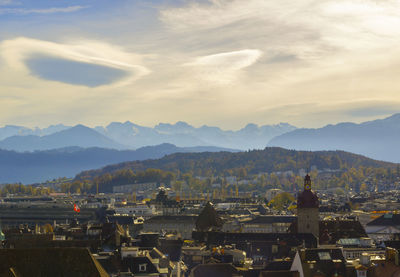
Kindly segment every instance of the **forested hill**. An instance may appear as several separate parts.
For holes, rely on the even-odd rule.
[[[256,150],[244,152],[231,153],[227,152],[219,152],[213,153],[209,152],[197,153],[179,153],[168,155],[160,159],[156,159],[140,161],[126,162],[107,166],[97,170],[84,171],[76,176],[77,180],[91,179],[98,176],[126,169],[130,169],[134,172],[139,172],[149,169],[160,169],[166,171],[185,173],[190,173],[194,176],[212,176],[232,175],[239,176],[241,171],[246,170],[246,174],[257,174],[263,172],[267,172],[286,171],[290,170],[295,171],[302,169],[308,170],[311,166],[315,166],[319,169],[336,169],[358,167],[392,168],[396,167],[396,164],[374,160],[363,156],[342,151],[318,151],[314,152],[289,150],[276,147],[268,147],[263,150]]]
[[[229,151],[238,151],[231,149],[205,146],[201,147],[177,147],[171,144],[163,144],[159,145],[143,147],[136,150],[123,150],[107,149],[95,147],[91,148],[70,147],[43,151],[27,152],[22,153],[0,149],[0,183],[14,183],[21,182],[27,184],[45,181],[64,176],[71,177],[84,170],[96,169],[111,164],[135,160],[141,160],[161,158],[165,155],[178,152]]]

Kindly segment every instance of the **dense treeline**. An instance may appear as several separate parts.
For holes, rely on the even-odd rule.
[[[107,193],[113,191],[113,186],[117,186],[122,185],[140,183],[151,183],[164,184],[170,186],[173,181],[177,179],[174,173],[170,172],[163,171],[158,169],[147,169],[147,170],[135,173],[132,170],[126,169],[114,172],[113,174],[107,173],[89,180],[75,180],[72,182],[68,182],[61,184],[60,189],[62,192],[69,193],[97,193],[97,186],[100,192]]]
[[[245,168],[241,168],[234,171],[230,177],[218,176],[212,174],[200,177],[195,176],[191,173],[180,173],[176,174],[171,172],[158,169],[149,169],[135,173],[129,169],[125,169],[95,177],[91,180],[76,180],[71,183],[65,183],[61,185],[62,192],[81,193],[92,193],[96,191],[95,185],[99,185],[99,192],[112,192],[112,187],[120,185],[153,182],[170,186],[176,191],[186,190],[188,189],[194,192],[207,192],[219,195],[221,194],[232,195],[236,190],[243,191],[258,191],[262,192],[272,188],[278,188],[288,191],[295,191],[300,190],[303,186],[303,176],[293,172],[278,172],[254,174],[248,174]],[[381,187],[389,184],[393,184],[400,179],[400,171],[399,167],[393,168],[377,168],[360,166],[360,167],[343,168],[339,170],[334,170],[322,171],[314,170],[310,172],[314,189],[321,189],[338,188],[338,193],[343,193],[349,190],[359,191],[368,190],[373,190],[377,186]],[[226,180],[234,175],[236,180]]]
[[[212,175],[204,176],[200,178],[190,173],[175,173],[158,169],[149,169],[135,173],[129,169],[125,169],[119,170],[113,173],[107,173],[92,179],[68,181],[60,179],[58,188],[63,192],[68,193],[96,193],[97,184],[100,192],[112,192],[114,186],[139,183],[146,183],[153,182],[159,184],[164,184],[171,187],[176,191],[189,190],[193,192],[211,193],[215,196],[225,195],[226,196],[233,195],[238,191],[255,191],[264,192],[268,189],[273,188],[278,188],[288,191],[299,191],[303,186],[303,180],[304,176],[294,173],[287,172],[283,173],[278,172],[255,174],[248,174],[244,167],[234,171],[232,176],[236,176],[236,180],[228,182],[228,177]],[[311,178],[313,182],[313,188],[318,190],[323,189],[335,188],[337,193],[344,193],[349,190],[361,191],[366,190],[372,190],[377,186],[381,187],[388,184],[392,184],[400,180],[400,168],[376,168],[359,166],[358,168],[343,168],[340,170],[323,172],[316,170],[310,172]],[[43,195],[54,191],[53,188],[29,186],[25,186],[21,184],[8,184],[3,187],[0,192],[3,197],[9,194],[20,195]]]
[[[47,195],[50,193],[54,192],[54,188],[44,187],[36,187],[31,185],[15,184],[5,184],[0,190],[0,195],[3,197],[7,196],[11,194],[14,195],[27,195],[34,196]]]

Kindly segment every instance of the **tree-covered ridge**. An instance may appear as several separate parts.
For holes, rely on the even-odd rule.
[[[320,169],[328,169],[337,170],[347,168],[370,167],[395,168],[396,164],[373,160],[363,156],[341,151],[315,151],[317,152],[288,150],[282,148],[270,147],[263,150],[256,150],[234,153],[224,152],[210,153],[212,152],[196,153],[179,153],[168,155],[160,159],[140,161],[126,162],[108,166],[97,170],[84,171],[76,176],[77,180],[91,179],[95,177],[125,169],[129,169],[135,172],[140,172],[151,168],[178,173],[190,173],[194,176],[240,176],[244,169],[247,174],[270,173],[280,171],[297,171],[301,169],[309,170],[313,165]]]
[[[317,152],[288,150],[280,148],[265,148],[267,149],[236,153],[221,152],[217,153],[183,153],[168,155],[161,159],[130,162],[113,165],[97,170],[85,171],[78,175],[72,183],[66,183],[61,186],[61,190],[65,192],[95,192],[98,185],[99,192],[112,192],[114,186],[139,183],[153,182],[170,186],[176,191],[180,191],[185,187],[194,192],[208,192],[214,195],[232,195],[239,191],[264,191],[270,188],[279,188],[289,191],[297,190],[302,188],[305,171],[309,169],[313,180],[313,187],[318,189],[337,188],[343,193],[347,190],[352,189],[357,191],[375,188],[377,185],[384,186],[395,183],[400,177],[400,171],[398,165],[374,160],[358,155],[341,151],[321,151]],[[226,180],[235,178],[234,182]]]

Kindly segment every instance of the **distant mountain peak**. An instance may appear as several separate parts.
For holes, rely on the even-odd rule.
[[[123,122],[112,122],[107,125],[106,128],[110,127],[123,126],[130,126],[134,125],[133,123],[129,121],[124,121],[126,122],[121,123]]]
[[[182,121],[179,121],[174,124],[174,125],[178,127],[190,127],[188,128],[192,127],[191,125],[186,122]]]
[[[57,123],[59,124],[53,124],[48,126],[47,128],[54,127],[67,127],[67,126],[61,123]],[[36,128],[38,128],[37,126]]]
[[[291,127],[296,128],[296,127],[286,122],[281,122],[273,126],[284,127]]]
[[[0,148],[9,150],[22,151],[48,150],[52,149],[76,146],[85,148],[90,147],[98,147],[119,149],[124,148],[128,148],[101,134],[95,130],[81,124],[79,124],[72,127],[47,135],[16,135],[8,137],[0,142]]]
[[[270,146],[275,146],[287,148],[287,149],[316,151],[321,150],[340,150],[347,151],[367,156],[378,160],[382,160],[394,162],[400,162],[400,154],[398,138],[400,137],[400,112],[384,119],[379,119],[358,124],[349,122],[342,122],[334,125],[330,124],[321,128],[307,129],[308,128],[297,129],[275,137],[267,144]]]
[[[254,123],[249,123],[242,129],[258,129],[258,125]]]
[[[91,128],[81,124],[78,124],[74,126],[60,131],[55,133],[49,135],[51,135],[60,133],[64,134],[69,133],[82,133],[89,134],[87,133],[94,134],[102,135],[96,131],[95,130]]]
[[[194,147],[200,145],[221,147],[233,149],[263,149],[271,138],[292,130],[296,128],[287,124],[279,125],[271,125],[259,126],[253,123],[249,123],[245,127],[238,131],[226,130],[216,127],[204,125],[201,127],[195,127],[184,121],[178,121],[172,124],[168,123],[159,123],[154,128],[137,125],[129,121],[122,122],[112,122],[105,126],[97,126],[93,129],[82,124],[78,124],[72,127],[61,124],[53,125],[46,128],[36,128],[35,130],[18,126],[13,128],[0,128],[0,145],[8,149],[19,151],[30,151],[29,143],[23,144],[19,137],[19,143],[11,143],[18,138],[9,139],[6,143],[1,141],[12,136],[24,136],[31,135],[40,137],[44,139],[49,139],[45,136],[53,135],[63,142],[59,147],[76,146],[101,146],[114,145],[113,148],[134,149],[150,145],[158,145],[164,143],[170,143],[180,147]],[[87,140],[84,145],[79,143],[79,139],[75,140],[73,145],[67,143],[65,136],[69,136],[71,138],[75,136],[80,137],[85,136]],[[93,136],[93,145],[89,145],[91,136]],[[100,139],[104,143],[110,143],[98,145]],[[38,148],[43,150],[44,144]],[[56,145],[55,140],[52,145]]]
[[[395,113],[397,114],[394,114],[382,120],[389,121],[400,121],[400,113]]]
[[[73,129],[90,129],[90,128],[82,124],[78,124],[72,127],[70,128]]]

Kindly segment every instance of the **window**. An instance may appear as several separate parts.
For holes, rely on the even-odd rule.
[[[147,264],[139,264],[139,272],[145,272],[147,269]]]
[[[197,262],[202,262],[202,256],[198,255],[194,255],[192,258],[192,261]]]
[[[331,257],[329,252],[318,252],[319,259],[322,260],[331,260]]]

